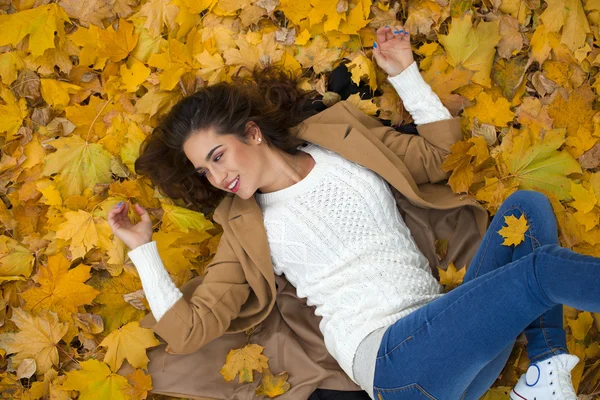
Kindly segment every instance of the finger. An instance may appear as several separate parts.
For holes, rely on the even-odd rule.
[[[376,34],[377,38],[377,42],[380,44],[386,41],[386,35],[385,33],[386,29],[385,27],[381,27],[377,30]]]
[[[393,29],[391,27],[387,27],[385,32],[386,36],[386,40],[390,40],[394,38]]]
[[[384,62],[385,60],[385,55],[381,52],[381,48],[380,43],[376,42],[373,46],[373,55],[378,63]]]
[[[136,213],[137,212],[140,216],[142,221],[147,222],[151,222],[151,220],[147,211],[138,203],[135,206]]]
[[[115,218],[116,215],[121,211],[123,204],[121,203],[122,204],[117,203],[112,207],[111,208],[108,213],[107,216],[108,219]]]

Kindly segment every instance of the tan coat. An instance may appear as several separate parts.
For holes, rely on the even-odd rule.
[[[224,230],[218,249],[204,276],[194,278],[180,288],[185,295],[167,311],[157,324],[150,312],[141,322],[142,326],[152,328],[171,348],[165,352],[165,344],[148,350],[150,359],[149,370],[153,378],[154,393],[201,399],[253,399],[260,374],[255,374],[255,383],[238,384],[237,379],[227,383],[219,373],[229,349],[242,347],[246,342],[245,330],[260,324],[251,336],[249,342],[262,345],[272,373],[289,372],[290,390],[277,398],[284,400],[304,400],[317,388],[344,390],[361,390],[343,371],[326,349],[318,327],[321,317],[314,315],[314,307],[306,306],[306,299],[297,297],[295,289],[285,278],[274,274],[261,210],[253,197],[246,200],[229,193],[216,208],[213,218]],[[430,262],[434,276],[439,279],[436,266],[445,269],[451,260],[459,268],[470,263],[485,233],[489,220],[487,211],[470,196],[454,194],[446,183],[448,176],[440,167],[452,144],[462,139],[458,117],[417,126],[419,135],[403,134],[367,115],[350,103],[343,101],[301,122],[295,131],[306,141],[320,145],[376,172],[388,182],[395,195],[398,207],[419,248]],[[449,239],[447,256],[439,261],[433,245],[436,239]]]

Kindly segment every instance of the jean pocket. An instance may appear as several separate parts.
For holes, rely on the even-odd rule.
[[[377,400],[439,400],[429,393],[417,383],[411,384],[396,388],[380,388],[374,386],[375,398]]]

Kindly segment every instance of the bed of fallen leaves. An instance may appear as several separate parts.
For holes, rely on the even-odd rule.
[[[132,168],[141,142],[171,105],[203,86],[229,79],[242,66],[277,64],[294,71],[309,72],[302,85],[307,89],[317,89],[329,103],[337,99],[326,91],[329,71],[346,61],[355,83],[364,82],[381,94],[365,101],[355,94],[348,99],[369,114],[399,125],[412,121],[383,72],[372,62],[372,47],[377,27],[402,23],[412,34],[414,50],[423,76],[451,112],[462,117],[464,140],[455,144],[444,164],[453,192],[471,194],[494,214],[505,198],[517,189],[541,190],[550,198],[559,224],[560,244],[580,253],[600,257],[600,116],[597,101],[600,59],[600,0],[55,0],[0,0],[0,293],[0,397],[13,399],[80,398],[143,399],[152,387],[145,350],[159,343],[151,330],[139,327],[139,321],[148,311],[141,284],[123,243],[113,237],[105,217],[111,206],[124,200],[142,203],[156,223],[154,236],[168,271],[178,286],[204,271],[217,246],[221,230],[210,221],[211,210],[190,211],[179,201],[162,197],[147,180],[137,176]],[[581,359],[571,374],[581,400],[596,398],[600,374],[599,315],[564,306],[569,351]],[[262,373],[256,395],[273,397],[288,390],[285,371],[270,371],[260,345],[255,344],[232,350],[221,372],[225,380],[253,381],[253,370]],[[524,342],[519,339],[507,364],[485,399],[508,399],[507,392],[529,365]],[[511,219],[503,229],[507,246],[522,241],[528,221]],[[448,291],[461,283],[465,270],[451,266],[439,276]],[[115,373],[127,361],[135,371],[126,377]]]

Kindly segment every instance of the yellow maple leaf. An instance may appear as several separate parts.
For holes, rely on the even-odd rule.
[[[23,309],[27,311],[39,311],[44,309],[56,312],[61,322],[72,322],[71,314],[77,312],[79,306],[90,304],[99,292],[92,287],[83,283],[90,278],[90,266],[82,265],[69,269],[71,263],[61,253],[48,257],[48,266],[40,266],[35,278],[40,286],[33,287],[23,292],[22,296],[26,303]]]
[[[453,115],[457,114],[464,106],[464,100],[462,96],[453,92],[460,87],[465,86],[469,83],[474,72],[462,67],[451,67],[447,62],[447,58],[445,54],[433,56],[430,60],[430,64],[428,69],[422,75],[424,80],[430,85],[432,89],[438,96],[442,102],[449,110]]]
[[[46,156],[45,164],[41,174],[46,175],[57,173],[61,174],[59,181],[58,188],[64,198],[81,193],[85,187],[93,187],[99,183],[109,183],[111,180],[111,160],[112,156],[98,144],[86,142],[78,136],[61,137],[51,143],[58,151]]]
[[[447,155],[441,167],[445,172],[453,171],[452,174],[448,180],[448,184],[452,187],[453,192],[457,193],[468,192],[470,186],[473,182],[474,174],[471,162],[473,156],[468,153],[473,144],[468,141],[460,141],[450,146],[451,153]]]
[[[9,85],[17,79],[17,73],[25,67],[25,64],[23,60],[24,56],[19,54],[24,52],[10,51],[0,54],[0,76],[5,84]]]
[[[456,268],[453,262],[454,261],[450,261],[446,270],[441,269],[443,268],[437,267],[440,278],[439,283],[450,288],[451,288],[462,284],[466,270],[466,266],[458,270]]]
[[[518,181],[515,179],[506,179],[500,180],[496,177],[489,178],[484,176],[485,185],[476,192],[475,196],[477,200],[487,202],[489,208],[490,214],[494,215],[498,209],[510,194],[514,193],[518,188]]]
[[[105,327],[105,332],[111,332],[123,325],[133,321],[138,321],[146,315],[146,311],[135,308],[124,299],[123,295],[134,292],[143,288],[140,280],[136,273],[125,268],[119,276],[106,278],[95,275],[88,283],[101,291],[94,301],[97,305],[90,310],[96,314],[102,316]]]
[[[102,58],[105,57],[114,62],[117,62],[127,57],[132,50],[136,47],[139,36],[139,34],[133,34],[134,25],[126,20],[120,19],[119,22],[119,27],[116,32],[112,25],[105,30],[101,30],[99,33],[99,42],[98,57]]]
[[[596,195],[592,186],[587,189],[582,186],[581,184],[577,184],[571,181],[571,186],[570,193],[574,200],[569,205],[575,208],[579,211],[583,213],[589,213],[594,208],[598,201]]]
[[[594,318],[592,316],[590,312],[585,311],[578,313],[577,319],[573,319],[567,318],[567,323],[571,329],[571,333],[575,339],[583,341],[587,335],[594,322]]]
[[[286,18],[296,25],[300,25],[302,19],[306,18],[312,9],[311,5],[308,1],[288,0],[280,0],[280,4],[279,9],[284,12]]]
[[[129,68],[125,63],[120,66],[120,72],[122,83],[121,87],[129,92],[135,92],[142,83],[147,79],[150,74],[151,70],[138,60],[134,58],[132,58],[130,64]]]
[[[358,108],[364,112],[369,115],[373,115],[378,111],[377,105],[373,103],[373,98],[367,99],[361,99],[359,93],[356,93],[349,96],[346,101],[353,104]]]
[[[133,385],[132,389],[128,392],[129,400],[141,400],[146,398],[148,392],[153,388],[152,383],[152,378],[150,374],[145,374],[142,369],[136,369],[131,373],[125,376],[128,379],[129,383]]]
[[[33,57],[37,57],[42,55],[46,49],[55,47],[55,32],[57,32],[59,38],[63,40],[65,36],[64,29],[64,22],[70,22],[69,18],[63,9],[54,3],[11,14],[0,15],[0,46],[11,44],[15,46],[26,36],[29,35],[29,49]]]
[[[471,81],[487,87],[491,87],[490,73],[494,57],[496,44],[500,41],[501,37],[498,32],[499,20],[488,22],[481,21],[475,29],[471,23],[472,13],[466,13],[460,18],[453,17],[448,35],[438,35],[439,41],[447,51],[448,61],[454,67],[460,65],[467,69],[475,72]]]
[[[64,215],[66,221],[61,224],[56,233],[56,237],[61,239],[70,240],[70,248],[73,258],[84,257],[87,252],[98,246],[108,250],[111,243],[109,239],[112,233],[107,221],[96,217],[89,213],[79,209],[80,210],[66,212]]]
[[[338,60],[341,50],[333,48],[329,48],[326,39],[324,39],[322,35],[318,35],[312,39],[312,40],[308,46],[303,46],[299,48],[299,53],[295,56],[302,66],[307,68],[312,67],[316,73],[320,73],[332,70],[333,68],[333,63]]]
[[[510,103],[503,97],[499,97],[495,102],[489,94],[485,92],[480,92],[476,98],[476,105],[465,109],[463,116],[469,118],[469,129],[472,129],[472,118],[476,117],[480,123],[488,123],[499,127],[503,127],[507,126],[508,122],[512,121],[515,113],[510,110]]]
[[[345,20],[343,18],[339,25],[338,30],[343,33],[353,35],[360,31],[368,25],[371,20],[368,18],[370,14],[371,0],[360,0],[356,1],[352,1],[349,5],[350,9]]]
[[[426,0],[418,0],[416,1],[412,1],[408,3],[407,18],[404,27],[414,33],[422,33],[426,35],[429,35],[433,24],[437,25],[442,15],[442,9],[437,2]]]
[[[313,6],[308,15],[311,27],[312,26],[319,23],[326,17],[324,24],[324,31],[327,32],[333,30],[337,30],[342,19],[346,17],[345,11],[338,11],[338,6],[341,2],[338,0],[310,0],[310,4]]]
[[[288,376],[288,372],[282,372],[276,375],[273,375],[269,368],[264,368],[262,372],[261,380],[259,386],[256,388],[255,393],[258,396],[264,395],[272,398],[280,395],[286,393],[289,389],[291,385],[287,382]]]
[[[171,3],[171,0],[150,0],[142,6],[139,12],[140,16],[147,17],[144,26],[154,38],[158,37],[165,24],[170,31],[176,28],[175,20],[180,9],[175,5]]]
[[[592,148],[597,143],[599,139],[593,136],[591,131],[585,126],[579,126],[575,134],[569,134],[566,139],[567,151],[575,158],[579,157],[588,150]]]
[[[200,67],[198,61],[194,58],[193,49],[177,40],[172,39],[165,43],[160,54],[153,54],[148,61],[148,65],[158,68],[163,70],[159,78],[160,86],[162,90],[172,90],[179,82],[180,77],[186,72],[195,70]]]
[[[501,155],[498,161],[506,171],[520,181],[520,189],[543,190],[556,193],[560,200],[570,199],[570,180],[566,177],[571,173],[581,173],[581,166],[567,151],[556,151],[565,142],[565,129],[557,129],[546,131],[544,137],[532,143],[532,138],[527,129],[519,130],[513,129],[505,137],[500,147]]]
[[[588,126],[591,130],[593,116],[597,113],[591,106],[597,97],[590,88],[589,83],[581,85],[577,88],[569,93],[568,98],[564,98],[560,95],[555,96],[553,102],[548,105],[548,113],[554,121],[554,128],[566,128],[568,136],[576,136],[578,131],[581,126]]]
[[[113,331],[103,339],[99,346],[107,347],[107,351],[103,361],[108,364],[113,372],[118,371],[125,359],[135,368],[142,368],[147,369],[147,365],[149,360],[146,354],[146,349],[161,344],[155,337],[152,329],[141,328],[138,322],[131,322]]]
[[[202,213],[184,208],[168,204],[169,203],[162,203],[162,207],[164,211],[163,220],[163,229],[167,230],[176,229],[187,233],[190,229],[199,232],[203,232],[206,230],[214,228],[214,224],[205,217]]]
[[[517,219],[514,215],[504,216],[504,218],[506,225],[497,232],[505,239],[502,245],[509,246],[514,244],[516,246],[524,240],[525,233],[529,228],[528,222],[526,219],[523,213],[520,218]]]
[[[580,224],[584,226],[586,232],[587,232],[598,226],[600,222],[600,211],[595,210],[589,211],[591,212],[586,213],[579,211],[574,212],[572,215],[576,221]]]
[[[200,67],[198,71],[202,78],[208,81],[208,84],[211,85],[215,83],[223,80],[225,75],[226,70],[226,66],[222,57],[219,53],[211,54],[205,49],[203,52],[195,56],[196,60],[200,63]]]
[[[42,310],[38,316],[33,316],[19,308],[12,308],[13,314],[11,320],[20,330],[16,333],[8,333],[0,334],[0,348],[4,349],[8,354],[16,353],[12,358],[13,366],[16,370],[21,361],[27,358],[34,358],[37,366],[36,373],[43,374],[54,366],[58,366],[58,350],[56,345],[66,333],[68,328],[67,324],[59,323],[56,313],[50,311]]]
[[[531,49],[532,59],[536,60],[541,66],[549,56],[552,49],[549,37],[555,34],[550,30],[548,30],[544,24],[540,24],[535,30],[532,36],[531,41]]]
[[[242,348],[231,350],[226,357],[226,361],[220,372],[226,381],[230,381],[236,377],[239,373],[239,383],[249,382],[253,382],[253,371],[261,372],[265,369],[268,369],[268,358],[262,354],[264,347],[256,344],[248,344]]]
[[[69,94],[73,94],[79,92],[82,88],[76,85],[71,84],[67,82],[59,81],[52,79],[40,79],[42,96],[47,103],[57,109],[62,109],[68,105],[70,100]]]
[[[81,25],[87,27],[91,23],[103,28],[102,20],[114,16],[112,8],[113,8],[114,2],[104,1],[90,1],[68,0],[61,0],[60,5],[65,11],[69,17],[78,19]]]
[[[31,275],[35,259],[30,251],[26,248],[20,245],[19,242],[2,234],[0,237],[0,282],[12,280],[23,280]]]
[[[9,89],[1,85],[0,88],[0,98],[4,101],[5,105],[0,104],[0,132],[6,132],[6,138],[8,141],[12,140],[20,128],[24,120],[28,115],[28,111],[25,99],[21,98],[17,101],[15,97]]]
[[[372,90],[376,90],[378,86],[376,76],[375,67],[372,61],[363,54],[358,54],[347,66],[348,70],[352,73],[351,78],[354,83],[358,86],[363,76],[367,76],[367,82]]]
[[[80,392],[79,399],[96,399],[129,400],[128,394],[133,389],[125,377],[111,372],[107,364],[94,359],[90,359],[79,363],[81,369],[73,371],[66,372],[67,378],[60,387],[64,390],[75,390]]]
[[[562,32],[561,43],[565,44],[572,52],[583,45],[587,34],[591,32],[586,15],[580,0],[546,0],[548,6],[540,16],[540,20],[544,23],[548,30],[556,32],[563,28]]]

